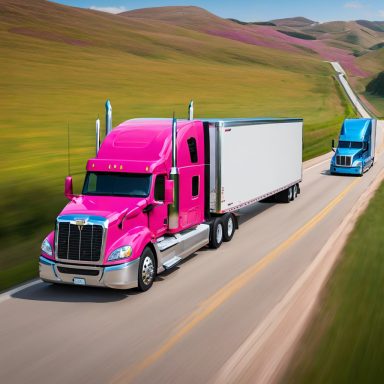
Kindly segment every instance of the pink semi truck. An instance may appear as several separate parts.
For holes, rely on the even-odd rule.
[[[135,287],[142,291],[150,289],[156,275],[175,266],[183,259],[204,246],[219,248],[223,241],[230,241],[238,227],[236,214],[241,208],[261,200],[270,199],[288,203],[297,197],[302,176],[302,119],[276,119],[266,118],[244,119],[193,119],[193,101],[189,107],[189,118],[185,120],[167,119],[136,119],[125,121],[112,130],[112,110],[109,100],[106,104],[106,137],[100,147],[100,121],[96,122],[96,156],[87,161],[84,185],[80,195],[73,195],[71,176],[65,179],[65,196],[70,200],[56,220],[56,228],[43,240],[39,262],[40,279],[47,282],[127,289]]]

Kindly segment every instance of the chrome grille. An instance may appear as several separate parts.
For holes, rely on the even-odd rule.
[[[352,162],[352,157],[350,156],[336,156],[336,165],[343,166],[351,166]]]
[[[89,262],[96,262],[100,261],[103,239],[103,234],[104,230],[103,226],[94,224],[78,225],[67,222],[58,222],[57,229],[57,255],[58,259],[65,260]]]

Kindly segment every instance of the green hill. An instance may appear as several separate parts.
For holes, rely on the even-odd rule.
[[[376,50],[371,51],[364,55],[358,58],[358,63],[360,67],[367,71],[372,75],[367,78],[354,81],[355,88],[361,96],[367,100],[370,104],[369,106],[372,111],[375,115],[379,117],[384,118],[384,97],[379,94],[374,94],[370,92],[367,92],[366,88],[371,81],[374,85],[376,83],[376,79],[383,70],[384,56],[384,47]]]
[[[193,98],[196,104],[196,116],[238,116],[286,116],[305,118],[304,157],[308,158],[328,151],[330,140],[336,133],[342,120],[350,111],[335,82],[331,68],[318,57],[298,50],[292,52],[258,46],[209,34],[189,27],[194,22],[188,21],[190,9],[185,9],[180,25],[162,20],[116,15],[64,6],[41,0],[0,0],[0,93],[1,105],[0,124],[3,138],[0,143],[1,161],[1,198],[0,207],[3,215],[0,225],[1,250],[0,257],[0,289],[35,275],[40,242],[47,231],[52,230],[55,217],[65,202],[63,195],[63,180],[67,173],[67,125],[71,133],[71,172],[74,176],[75,190],[79,191],[86,159],[94,155],[94,122],[98,115],[103,116],[105,99],[110,98],[113,106],[115,124],[129,118],[151,116],[170,116],[174,110],[178,117],[185,117],[187,103]],[[212,26],[233,23],[208,14]]]
[[[283,26],[295,28],[300,28],[307,27],[311,25],[318,24],[318,23],[312,20],[308,19],[304,17],[294,17],[292,18],[275,19],[271,21],[273,23],[279,27]]]
[[[366,88],[366,91],[374,95],[384,96],[384,71],[383,71],[379,73],[379,74],[376,78],[369,82]]]

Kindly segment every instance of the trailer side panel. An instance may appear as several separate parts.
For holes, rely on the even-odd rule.
[[[274,121],[251,124],[234,124],[216,123],[214,130],[210,136],[215,142],[214,149],[211,153],[211,171],[211,212],[221,213],[236,210],[244,206],[265,198],[301,181],[302,177],[302,135],[303,123],[299,120],[293,121]],[[211,141],[211,150],[214,145]]]

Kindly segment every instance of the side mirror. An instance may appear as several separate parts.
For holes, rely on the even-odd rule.
[[[336,140],[332,139],[332,144],[331,145],[333,153],[334,151],[335,153],[335,141]]]
[[[73,197],[73,181],[71,176],[67,176],[65,180],[65,189],[64,193],[65,197],[69,199],[70,201]]]
[[[173,204],[174,202],[174,181],[172,180],[166,180],[165,183],[165,203],[168,204]]]

